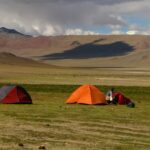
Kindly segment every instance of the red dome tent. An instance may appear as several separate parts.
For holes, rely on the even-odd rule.
[[[32,100],[30,96],[24,88],[20,86],[12,85],[5,85],[7,86],[3,86],[0,90],[0,103],[7,104],[32,104]]]

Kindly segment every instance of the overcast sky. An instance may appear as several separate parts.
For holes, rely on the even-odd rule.
[[[21,32],[34,35],[54,35],[85,34],[150,34],[150,0],[0,0],[0,27],[13,28]]]

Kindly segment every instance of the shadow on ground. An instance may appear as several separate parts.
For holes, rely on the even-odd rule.
[[[124,42],[120,41],[109,44],[97,44],[98,42],[104,40],[102,39],[99,40],[91,42],[93,43],[88,43],[83,45],[79,45],[72,49],[66,50],[61,53],[57,53],[41,56],[41,59],[44,60],[51,60],[68,59],[86,59],[90,58],[107,57],[120,56],[125,55],[133,51],[134,51],[134,47]]]

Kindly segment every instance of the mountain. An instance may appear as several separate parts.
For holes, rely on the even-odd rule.
[[[20,57],[24,57],[37,60],[41,60],[47,63],[60,66],[79,67],[150,67],[150,36],[142,35],[101,35],[67,36],[40,36],[36,37],[26,36],[22,36],[22,33],[18,34],[18,31],[8,29],[7,34],[0,34],[0,52],[6,52],[14,54]],[[0,33],[5,31],[5,28],[1,28]],[[6,36],[11,34],[20,35],[18,36]]]
[[[15,35],[27,37],[32,37],[30,35],[26,35],[19,32],[13,29],[9,29],[4,27],[1,27],[0,30],[0,34],[6,34],[11,35]]]
[[[80,56],[81,54],[81,59],[85,59],[89,57],[89,58],[113,56],[114,53],[116,57],[118,55],[125,55],[131,52],[140,51],[150,49],[150,36],[144,36],[136,35],[132,36],[124,35],[117,35],[115,36],[111,35],[107,35],[79,36],[53,36],[45,37],[47,36],[32,37],[26,38],[28,37],[11,37],[0,35],[0,51],[8,51],[20,56],[34,56],[43,56],[50,55],[49,59],[55,59],[56,56],[58,60],[64,57],[65,57],[65,59],[79,58],[80,60]],[[60,57],[56,54],[59,53]]]

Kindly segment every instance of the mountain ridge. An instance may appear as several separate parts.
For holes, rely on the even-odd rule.
[[[140,66],[149,66],[148,63],[150,63],[150,35],[71,35],[67,36],[63,35],[59,36],[40,36],[36,37],[16,36],[5,36],[0,33],[0,52],[6,52],[14,54],[21,57],[24,57],[42,61],[55,65],[74,67],[78,66],[95,67],[103,67],[103,66],[107,67],[112,66],[119,67],[137,66],[136,63]]]
[[[27,35],[17,31],[18,30],[13,29],[9,29],[4,27],[0,27],[0,33],[8,34],[12,35],[10,34],[13,34],[16,35],[14,34],[27,37],[33,37],[31,35]]]

